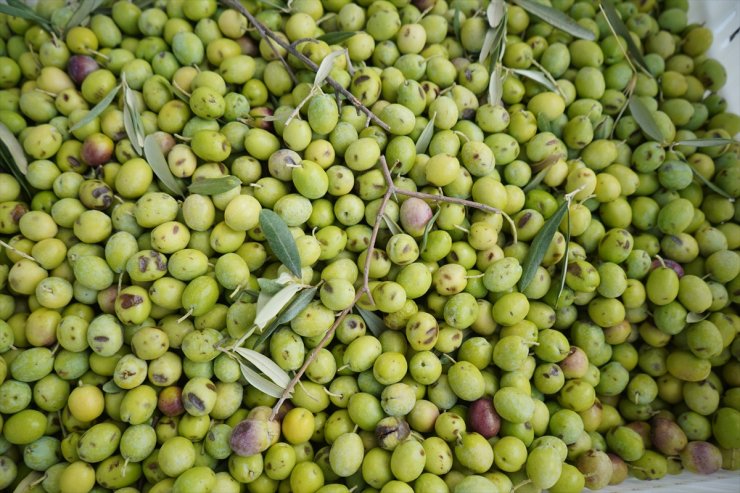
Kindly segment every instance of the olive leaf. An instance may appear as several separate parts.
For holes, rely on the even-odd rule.
[[[386,214],[384,213],[382,217],[383,217],[384,221],[388,227],[388,228],[392,234],[401,234],[404,232],[403,231],[397,223],[391,218]]]
[[[385,324],[381,318],[373,312],[369,310],[363,309],[358,306],[354,306],[358,312],[358,313],[363,319],[370,330],[375,336],[379,336],[380,334],[386,330]]]
[[[329,76],[333,68],[335,60],[339,57],[344,55],[345,50],[337,50],[333,51],[323,59],[316,73],[313,86],[319,88]]]
[[[183,183],[173,176],[156,138],[153,134],[147,136],[144,140],[144,155],[153,172],[162,183],[165,188],[171,193],[177,195],[184,196],[185,192],[185,187]]]
[[[288,13],[288,9],[286,4],[282,1],[260,0],[256,0],[257,3],[279,10],[285,13]]]
[[[109,381],[105,383],[102,387],[103,392],[108,393],[119,393],[123,391],[114,381],[115,380],[109,380]]]
[[[519,282],[519,288],[521,292],[531,283],[542,260],[557,230],[560,223],[568,210],[568,202],[566,199],[555,212],[545,223],[533,239],[526,257],[523,264],[523,269],[521,278]]]
[[[247,382],[254,387],[262,392],[275,398],[281,398],[284,391],[284,389],[262,376],[243,362],[239,361],[242,374]]]
[[[486,33],[482,47],[479,56],[479,63],[483,64],[493,50],[496,37],[496,30],[492,28],[489,28]]]
[[[528,12],[540,18],[544,21],[552,26],[565,32],[575,37],[593,41],[595,37],[594,33],[588,29],[582,26],[569,16],[551,7],[538,3],[533,0],[513,0],[513,2]]]
[[[487,11],[487,17],[489,25],[492,29],[498,27],[504,18],[506,13],[506,9],[505,4],[503,0],[491,0],[488,6]]]
[[[45,31],[53,32],[58,35],[61,33],[53,26],[51,22],[37,13],[30,7],[18,0],[8,0],[7,4],[0,3],[0,13],[15,17],[21,18],[35,23],[44,28]]]
[[[188,191],[192,194],[209,195],[215,195],[227,192],[242,184],[241,180],[237,177],[232,175],[231,175],[221,177],[204,179],[192,182],[188,187]]]
[[[657,142],[662,142],[664,139],[662,132],[655,121],[650,111],[640,99],[639,97],[632,94],[629,99],[629,108],[632,116],[642,131],[651,139]]]
[[[735,201],[735,198],[719,187],[712,182],[701,174],[693,167],[691,167],[695,177],[704,185],[711,190],[716,193],[731,201]]]
[[[333,32],[327,33],[318,37],[317,40],[325,42],[330,45],[337,44],[349,39],[358,33],[355,31],[340,31],[338,32]]]
[[[136,108],[136,103],[135,98],[125,80],[125,74],[122,74],[123,98],[123,116],[124,128],[129,139],[134,149],[138,155],[142,155],[144,144],[144,131],[140,116]]]
[[[65,27],[65,30],[69,30],[73,27],[79,26],[84,20],[105,2],[105,0],[83,0],[76,9],[68,21]]]
[[[489,104],[495,105],[500,103],[503,92],[503,80],[501,66],[499,62],[492,62],[495,66],[490,76],[488,91],[488,100]]]
[[[552,128],[552,121],[548,119],[544,113],[537,113],[537,125],[538,129],[542,132],[551,132]]]
[[[268,209],[262,209],[259,216],[259,220],[261,228],[272,251],[283,264],[297,277],[301,277],[301,269],[300,256],[294,239],[283,219],[276,213]]]
[[[35,490],[35,486],[42,480],[43,480],[44,476],[41,472],[35,471],[31,471],[18,483],[12,493],[27,493]]]
[[[264,305],[258,311],[255,318],[254,323],[260,330],[264,329],[270,321],[274,319],[291,301],[300,290],[303,289],[303,285],[296,283],[289,283],[275,294],[271,296]]]
[[[265,293],[270,296],[274,295],[283,288],[286,284],[292,280],[290,274],[284,272],[276,279],[260,278],[256,279],[260,288],[260,293]]]
[[[0,141],[7,151],[8,155],[11,159],[9,163],[7,163],[11,169],[14,168],[21,174],[25,176],[28,170],[28,163],[23,148],[15,136],[6,125],[0,122]]]
[[[30,201],[34,196],[33,190],[27,182],[25,175],[22,174],[15,163],[17,162],[15,160],[11,155],[7,148],[3,145],[0,145],[0,169],[9,172],[14,177],[21,187],[27,199]]]
[[[121,88],[121,83],[115,87],[97,104],[81,119],[69,128],[70,133],[85,126],[99,116],[108,108],[115,98]]]
[[[289,322],[303,310],[313,299],[318,289],[317,287],[311,287],[300,292],[290,303],[262,332],[254,344],[254,347],[258,347],[263,343],[281,326]]]
[[[679,146],[702,147],[707,147],[722,146],[735,143],[737,142],[732,139],[720,138],[709,138],[707,139],[699,139],[681,140],[674,143],[674,145]]]
[[[686,322],[689,323],[697,323],[709,317],[709,313],[703,313],[689,312],[686,317]]]
[[[259,370],[268,378],[277,385],[284,389],[289,385],[291,379],[289,375],[270,358],[256,351],[247,348],[237,347],[232,350],[240,356],[253,365]]]
[[[556,305],[564,289],[565,285],[569,260],[570,248],[571,232],[570,201],[566,200],[567,205],[566,208],[566,224],[565,247],[560,284],[556,299]]]
[[[607,22],[615,34],[624,39],[627,45],[627,50],[630,58],[642,68],[646,73],[650,73],[642,54],[633,39],[630,33],[615,8],[611,0],[601,0],[600,7],[603,12]]]
[[[427,223],[425,226],[422,238],[422,241],[420,245],[420,251],[423,251],[425,249],[428,238],[430,232],[441,212],[441,208],[437,208],[437,210]]]
[[[420,135],[416,143],[416,150],[417,154],[424,154],[426,151],[434,133],[434,124],[436,117],[436,111],[432,116]]]
[[[559,88],[543,73],[539,71],[522,69],[510,69],[510,71],[516,74],[530,79],[542,85],[551,91],[555,92],[559,92]]]

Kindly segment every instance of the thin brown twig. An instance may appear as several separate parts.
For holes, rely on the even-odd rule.
[[[393,182],[391,174],[384,156],[381,156],[380,159],[382,171],[389,188],[392,192],[411,197],[437,202],[443,202],[452,203],[469,207],[493,214],[501,214],[507,221],[510,225],[514,243],[517,243],[517,233],[515,225],[512,219],[500,209],[473,201],[459,198],[414,191],[401,188],[397,188]]]
[[[228,7],[236,10],[246,17],[249,21],[258,31],[263,38],[269,38],[305,64],[308,68],[315,72],[318,70],[319,66],[310,59],[295,49],[291,44],[286,42],[272,31],[261,23],[237,0],[222,0],[222,3]],[[355,96],[335,80],[331,77],[327,77],[326,82],[345,97],[356,107],[364,113],[379,126],[389,132],[391,128],[368,108],[361,103]]]

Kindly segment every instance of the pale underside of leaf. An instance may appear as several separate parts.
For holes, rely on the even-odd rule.
[[[289,323],[296,316],[312,301],[318,288],[312,287],[304,290],[294,297],[290,304],[279,314],[277,318],[266,327],[255,342],[254,347],[257,347],[266,341],[281,325]]]
[[[284,287],[270,298],[258,311],[254,320],[254,324],[261,330],[272,320],[276,317],[283,308],[288,305],[296,294],[302,289],[302,285],[295,283],[291,283]]]
[[[686,317],[686,322],[689,323],[697,323],[709,317],[709,313],[703,313],[689,312]]]
[[[144,154],[153,172],[166,188],[172,193],[177,195],[184,196],[185,190],[184,184],[179,180],[173,176],[156,138],[153,134],[148,136],[144,140]]]
[[[568,202],[564,201],[552,216],[548,219],[540,230],[536,235],[530,246],[529,250],[522,266],[522,275],[519,284],[520,291],[523,291],[533,280],[537,270],[541,263],[557,230],[559,225],[568,209]]]
[[[579,24],[573,19],[567,15],[551,7],[540,4],[533,0],[513,0],[513,2],[528,12],[540,18],[547,23],[556,28],[570,34],[575,37],[590,40],[595,40],[594,33]]]
[[[523,77],[528,78],[542,85],[551,91],[558,92],[558,87],[552,83],[545,74],[539,71],[534,70],[518,69],[509,69],[514,73]]]
[[[28,170],[28,163],[23,148],[13,133],[2,123],[0,123],[0,140],[7,150],[7,151],[13,162],[7,164],[10,166],[14,166],[22,175],[26,175]]]
[[[234,352],[256,367],[260,371],[270,380],[283,389],[287,387],[291,380],[289,375],[273,361],[268,357],[256,351],[247,348],[237,347]]]
[[[275,398],[280,398],[285,390],[264,377],[241,361],[239,362],[242,374],[247,382],[254,387],[262,392]]]
[[[495,105],[500,104],[503,93],[503,80],[501,66],[499,62],[495,62],[495,67],[490,76],[488,91],[488,98],[489,104]]]
[[[494,47],[494,43],[496,39],[496,32],[493,28],[489,28],[486,33],[479,57],[479,63],[484,63],[491,53]]]
[[[651,112],[640,99],[638,96],[632,95],[629,99],[629,108],[632,116],[642,131],[651,139],[657,142],[663,142],[664,138],[660,129],[654,119]]]
[[[385,324],[381,318],[373,312],[356,306],[356,309],[365,322],[368,328],[375,336],[379,336],[383,332],[386,330]]]
[[[736,141],[732,139],[720,138],[710,138],[706,139],[697,139],[683,140],[675,142],[675,145],[679,146],[700,147],[707,147],[722,146],[730,144],[736,143]]]
[[[491,0],[488,6],[487,11],[487,17],[490,28],[495,28],[500,25],[501,22],[504,18],[506,12],[506,8],[504,0]]]
[[[323,59],[316,73],[314,81],[314,87],[320,87],[329,76],[333,68],[335,60],[339,57],[344,55],[344,50],[337,50],[333,51]]]

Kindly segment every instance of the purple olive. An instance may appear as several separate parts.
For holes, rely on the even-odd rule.
[[[678,263],[672,260],[668,259],[656,259],[652,261],[651,270],[663,266],[669,268],[675,271],[679,278],[684,275],[684,270],[682,266]]]
[[[67,71],[72,80],[79,86],[91,72],[99,69],[99,65],[92,57],[85,55],[74,55],[69,58],[67,67]]]
[[[699,474],[711,474],[719,470],[722,466],[722,455],[720,449],[711,443],[703,441],[693,441],[688,443],[684,449],[679,453],[684,467],[690,471]]]
[[[468,416],[470,424],[470,429],[482,435],[487,439],[497,435],[501,426],[501,418],[495,410],[491,398],[483,397],[473,402],[469,407]]]
[[[400,219],[403,229],[409,234],[414,237],[421,237],[427,224],[433,215],[432,209],[424,200],[414,197],[410,197],[402,203],[400,210]]]
[[[657,418],[652,421],[651,437],[653,445],[657,450],[666,455],[671,456],[678,455],[682,449],[686,446],[688,441],[686,435],[680,426],[674,421],[664,418]]]

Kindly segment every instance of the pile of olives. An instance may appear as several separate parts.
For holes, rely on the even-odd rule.
[[[687,21],[688,0],[536,0],[584,27],[594,40],[576,38],[522,0],[507,3],[502,58],[480,56],[493,30],[487,0],[240,0],[240,5],[212,0],[101,1],[43,0],[2,4],[0,12],[0,121],[3,131],[0,220],[0,490],[41,493],[350,493],[573,493],[620,483],[628,477],[657,479],[686,470],[704,474],[740,468],[740,225],[740,144],[740,120],[718,92],[728,83],[723,65],[705,55],[714,40],[711,29]],[[265,335],[253,327],[266,306],[264,293],[285,277],[313,297]],[[253,376],[233,350],[237,342],[268,357],[289,376],[309,365],[287,401],[275,410],[274,383]],[[279,216],[298,252],[301,276],[292,275],[260,221],[264,210]],[[383,123],[372,119],[295,56],[309,58]],[[422,192],[427,199],[394,193],[386,203],[386,162],[396,190]],[[632,39],[631,47],[604,14],[612,8]],[[283,42],[262,37],[241,7]],[[463,199],[498,209],[500,214],[464,205]],[[153,141],[160,159],[140,150]],[[74,15],[93,4],[90,16]]]

